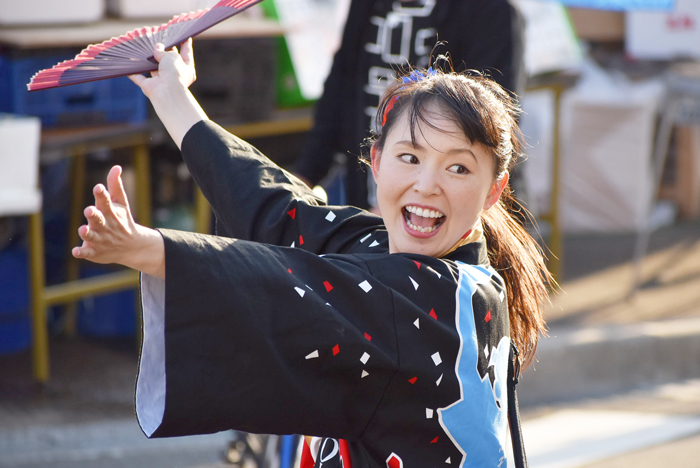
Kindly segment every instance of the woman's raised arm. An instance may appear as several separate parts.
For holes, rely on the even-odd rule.
[[[167,130],[179,148],[186,133],[193,125],[202,120],[209,119],[188,88],[196,78],[191,38],[181,45],[181,54],[175,49],[165,51],[163,44],[157,44],[154,50],[154,57],[159,63],[159,70],[153,72],[150,78],[140,75],[131,75],[130,79],[139,86],[150,100],[157,114]]]

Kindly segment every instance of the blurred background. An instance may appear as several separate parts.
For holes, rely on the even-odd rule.
[[[551,335],[540,342],[537,363],[523,375],[519,389],[526,447],[532,467],[700,467],[700,2],[696,0],[516,0],[524,21],[526,82],[521,125],[528,147],[516,193],[538,221],[529,227],[541,238],[560,288],[546,309]],[[174,14],[214,6],[216,0],[0,0],[0,467],[292,467],[298,438],[231,433],[147,442],[133,417],[133,393],[140,338],[137,277],[132,271],[74,261],[70,254],[95,182],[103,182],[111,165],[120,163],[138,222],[151,226],[211,232],[211,213],[180,157],[140,90],[125,77],[30,93],[25,86],[36,72],[73,57],[87,46],[140,27],[164,23]],[[211,118],[253,144],[283,167],[291,169],[313,122],[313,110],[341,39],[350,0],[268,0],[196,37],[194,44],[199,79],[191,89]],[[320,184],[331,203],[343,201],[342,157]]]

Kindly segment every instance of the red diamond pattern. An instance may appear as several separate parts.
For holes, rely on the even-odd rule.
[[[293,219],[295,219],[296,209],[297,208],[295,208],[286,213]]]
[[[333,348],[332,352],[335,357],[340,351],[339,344],[336,344]]]
[[[387,468],[403,468],[403,464],[402,461],[396,454],[392,453],[390,457],[386,460]]]
[[[435,309],[431,309],[430,313],[429,314],[433,319],[437,320],[437,315],[434,310]]]

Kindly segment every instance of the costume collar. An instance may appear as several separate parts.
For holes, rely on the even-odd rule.
[[[460,239],[458,240],[456,244],[443,254],[438,257],[440,258],[445,257],[459,248],[463,246],[471,243],[478,242],[482,240],[484,236],[483,228],[480,219],[475,226],[469,231]]]

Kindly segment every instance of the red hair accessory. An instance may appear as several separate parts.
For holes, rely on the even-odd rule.
[[[412,82],[418,82],[423,80],[429,77],[437,75],[437,72],[430,67],[425,74],[418,70],[412,71],[409,76],[401,77],[404,84]],[[390,100],[385,109],[382,124],[382,128],[386,123],[388,114],[392,110],[396,103],[399,99],[399,96],[395,96],[394,98]]]
[[[383,127],[386,123],[388,114],[393,108],[399,98],[399,96],[395,96],[394,98],[390,100],[385,109],[382,124]]]

